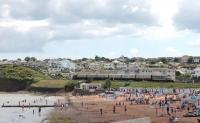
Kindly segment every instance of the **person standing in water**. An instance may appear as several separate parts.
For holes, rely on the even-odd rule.
[[[40,106],[38,111],[39,113],[39,117],[41,114],[41,107]]]

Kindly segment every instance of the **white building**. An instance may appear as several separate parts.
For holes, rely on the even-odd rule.
[[[150,80],[167,81],[175,81],[175,71],[174,69],[162,68],[138,68],[134,70],[130,72],[130,71],[126,73],[111,73],[113,72],[108,73],[104,74],[106,73],[79,73],[75,74],[75,78],[88,79],[86,78],[101,79],[128,79],[145,80]]]
[[[192,69],[184,68],[179,68],[175,71],[178,71],[182,74],[192,74],[193,70]]]
[[[200,67],[199,67],[195,69],[194,68],[192,75],[194,77],[198,77],[196,78],[200,77]]]
[[[137,80],[138,79],[144,79],[159,80],[171,80],[175,81],[175,70],[166,68],[140,68],[136,70],[136,72],[135,70],[133,74],[135,74]]]
[[[196,64],[200,63],[200,57],[193,57],[193,63],[198,63]]]
[[[115,68],[115,67],[113,63],[104,63],[103,65],[103,69],[108,70],[114,70]]]
[[[70,71],[74,71],[75,69],[75,64],[68,60],[64,59],[65,60],[54,59],[50,59],[47,64],[48,68],[48,72],[51,73],[59,73],[63,71],[64,70],[68,70],[70,73]]]
[[[47,68],[47,63],[43,61],[30,61],[28,62],[23,62],[23,65],[28,66],[34,68],[42,68],[40,69],[44,68]]]
[[[76,64],[76,68],[75,66],[76,70],[76,71],[80,71],[86,68],[84,66],[83,64]]]
[[[62,72],[63,69],[64,71],[64,68],[48,68],[48,73],[51,74],[57,74]]]
[[[80,89],[85,90],[91,90],[89,89],[94,90],[92,89],[96,90],[100,90],[101,88],[101,84],[99,83],[81,83],[80,85]]]
[[[181,57],[181,63],[187,63],[189,58],[191,57],[189,56],[185,55]]]
[[[114,64],[116,69],[118,70],[127,69],[127,67],[128,67],[126,63],[115,60],[114,62],[113,60],[113,64]]]
[[[134,62],[135,63],[129,63],[127,69],[130,73],[134,73],[137,69],[138,70],[140,65],[138,63]]]
[[[92,70],[100,70],[101,68],[101,63],[99,62],[93,62],[89,64],[89,69]]]

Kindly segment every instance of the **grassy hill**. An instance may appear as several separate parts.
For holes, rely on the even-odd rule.
[[[48,76],[44,75],[44,74],[34,70],[30,68],[25,67],[16,65],[0,65],[0,91],[14,91],[26,88],[26,87],[32,83],[45,79],[52,79]]]
[[[0,65],[0,78],[9,79],[27,81],[35,82],[40,80],[43,79],[49,79],[49,76],[44,75],[44,74],[34,70],[30,68],[25,67],[16,65]]]
[[[30,86],[33,87],[37,87],[40,88],[38,87],[45,88],[59,88],[63,89],[65,86],[70,84],[74,82],[73,80],[42,80],[36,83],[34,83]]]

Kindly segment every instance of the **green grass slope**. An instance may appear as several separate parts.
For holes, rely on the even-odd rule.
[[[30,68],[16,65],[0,65],[0,79],[8,79],[22,81],[27,81],[34,82],[44,79],[50,79],[50,77],[45,75],[42,73],[34,70]]]

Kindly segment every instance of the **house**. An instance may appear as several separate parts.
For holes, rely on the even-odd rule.
[[[198,64],[200,63],[200,57],[193,57],[193,63]]]
[[[56,68],[48,68],[48,73],[51,74],[58,74],[62,72],[63,69],[64,71],[64,68],[54,67]]]
[[[139,68],[139,67],[137,68],[130,72],[130,71],[126,73],[121,72],[121,73],[112,72],[108,73],[103,73],[99,72],[95,73],[94,72],[84,73],[78,73],[74,74],[73,78],[78,79],[90,79],[88,78],[97,79],[120,79],[131,80],[129,79],[138,80],[148,80],[165,81],[175,81],[175,71],[174,69],[162,68]]]
[[[192,74],[193,70],[189,68],[179,68],[175,71],[178,71],[182,74]]]
[[[199,78],[200,76],[200,67],[198,67],[193,70],[192,77],[196,77]]]
[[[47,63],[48,69],[49,74],[53,74],[62,73],[60,72],[65,71],[66,73],[66,71],[70,72],[71,71],[75,71],[75,64],[68,60],[64,59],[60,60],[61,59],[50,59],[50,61],[49,59]]]
[[[100,83],[81,83],[80,85],[80,89],[85,90],[101,90],[102,87]]]
[[[191,56],[185,55],[181,57],[181,63],[187,63],[190,57]]]
[[[108,70],[114,70],[115,68],[115,67],[113,63],[104,63],[103,65],[103,69]]]
[[[133,62],[135,63],[129,63],[127,66],[127,68],[128,72],[132,73],[137,70],[138,70],[140,66],[139,63]]]
[[[113,63],[116,69],[119,70],[127,69],[127,67],[128,67],[126,63],[115,60],[114,62],[113,60]]]
[[[34,68],[44,69],[47,68],[47,63],[44,61],[31,61],[29,62],[23,62],[24,65],[27,66]]]
[[[151,76],[153,80],[170,80],[175,81],[175,76],[176,78],[175,73],[175,69],[161,68],[151,68],[150,70],[152,71]]]
[[[80,71],[84,69],[85,69],[84,65],[79,63],[80,64],[76,64],[75,66],[76,70],[75,68],[76,71]]]
[[[89,65],[89,69],[92,70],[100,70],[101,68],[101,63],[99,62],[91,62]]]

